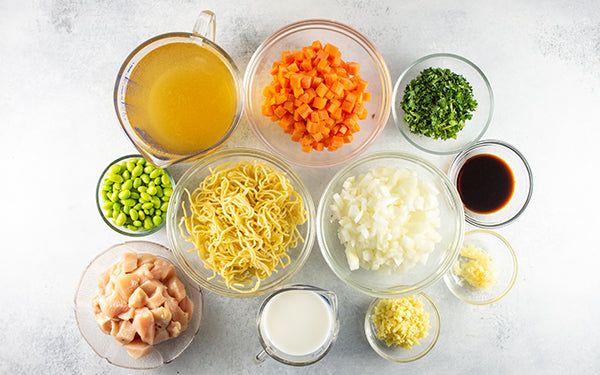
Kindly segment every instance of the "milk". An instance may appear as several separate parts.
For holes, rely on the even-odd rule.
[[[266,340],[279,350],[289,355],[299,356],[313,353],[327,343],[332,333],[332,327],[334,320],[331,308],[323,297],[311,290],[289,290],[273,296],[264,308],[261,319]]]

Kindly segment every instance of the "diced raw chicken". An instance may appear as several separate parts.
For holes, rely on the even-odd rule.
[[[182,310],[175,299],[171,297],[165,302],[165,306],[170,312],[172,316],[172,321],[180,322],[181,326],[181,330],[185,330],[187,326],[187,323],[189,319],[189,315]]]
[[[115,292],[110,295],[100,298],[99,305],[103,314],[110,318],[115,318],[120,314],[126,312],[129,308],[127,301],[118,293]]]
[[[140,338],[135,338],[133,341],[125,345],[126,348],[129,355],[135,359],[137,359],[152,353],[153,351],[153,346],[143,342]]]
[[[117,335],[120,328],[120,321],[112,319],[110,320],[111,324],[110,335],[114,337],[115,336]]]
[[[176,337],[181,333],[182,329],[181,323],[176,321],[172,321],[167,328],[167,330],[169,334],[170,337]]]
[[[141,287],[139,287],[135,289],[135,290],[131,295],[128,300],[128,306],[135,309],[144,307],[148,298],[147,294],[144,291]]]
[[[152,296],[155,292],[156,290],[161,288],[165,288],[163,284],[159,281],[155,280],[148,280],[144,282],[143,282],[140,286],[148,296]]]
[[[118,319],[125,320],[129,321],[129,320],[133,319],[136,309],[130,307],[126,312],[122,313],[117,316]]]
[[[183,300],[179,302],[179,306],[184,312],[188,314],[188,317],[191,317],[193,313],[193,307],[194,309],[193,303],[190,298],[186,296]]]
[[[133,271],[137,268],[138,257],[136,253],[124,253],[122,256],[121,261],[121,265],[123,272],[128,273],[132,272]]]
[[[161,329],[157,329],[156,332],[155,336],[154,345],[158,344],[169,339],[170,337],[166,327],[165,327]]]
[[[117,265],[113,265],[112,267],[103,272],[99,275],[97,280],[99,289],[100,288],[104,288],[107,284],[113,271],[116,266]]]
[[[127,344],[131,342],[135,338],[136,332],[134,328],[132,323],[127,320],[120,322],[120,326],[115,338],[119,343],[123,344]]]
[[[161,286],[156,289],[154,293],[151,297],[147,299],[147,303],[148,308],[153,309],[157,308],[163,305],[165,302],[168,296],[167,292],[165,287],[161,285]]]
[[[167,287],[168,293],[172,296],[176,298],[179,303],[184,297],[185,299],[186,295],[185,287],[181,281],[176,277],[172,277],[166,281],[165,284]]]
[[[154,255],[145,253],[146,254],[139,254],[138,257],[138,261],[137,263],[138,267],[146,263],[154,263],[156,259],[156,255],[155,257]]]
[[[99,294],[90,300],[91,306],[100,329],[105,333],[114,336],[116,344],[125,346],[130,356],[140,358],[153,352],[153,345],[177,336],[186,329],[194,308],[192,301],[187,297],[184,285],[177,277],[175,267],[170,263],[151,254],[124,253],[121,258],[121,262],[112,266],[98,277]]]
[[[140,279],[140,283],[143,283],[148,280],[152,280],[155,279],[151,271],[154,268],[152,263],[145,263],[141,265],[132,273],[138,275],[139,279]]]
[[[110,334],[112,327],[112,319],[101,313],[97,313],[99,314],[95,314],[95,319],[97,322],[101,330],[106,334]]]
[[[133,322],[133,326],[142,340],[146,343],[151,344],[154,342],[155,331],[154,318],[152,312],[147,308],[137,309]]]
[[[151,310],[151,311],[154,317],[155,324],[157,329],[162,329],[167,327],[170,322],[172,318],[172,316],[171,311],[164,307],[159,307],[157,308]]]
[[[133,292],[140,284],[140,280],[138,276],[134,274],[126,274],[117,278],[115,282],[115,288],[118,293],[125,298],[128,299]]]
[[[91,301],[90,301],[92,308],[93,313],[96,314],[100,313],[101,311],[101,309],[99,305],[100,299],[100,295],[95,295],[97,296],[92,297]]]
[[[154,262],[154,266],[151,272],[153,277],[162,281],[168,280],[171,277],[176,275],[175,267],[171,264],[162,259],[158,259]]]

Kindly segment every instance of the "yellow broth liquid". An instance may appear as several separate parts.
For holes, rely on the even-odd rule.
[[[177,42],[160,46],[142,58],[130,78],[125,97],[129,121],[140,135],[150,143],[170,153],[183,154],[190,154],[202,151],[216,144],[228,131],[236,114],[237,101],[236,90],[233,74],[221,58],[208,48],[194,43]]]

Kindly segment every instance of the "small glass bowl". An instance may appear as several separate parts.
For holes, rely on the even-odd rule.
[[[314,224],[315,216],[315,210],[312,198],[308,190],[297,174],[286,164],[275,157],[263,151],[243,148],[234,148],[222,150],[192,165],[184,174],[179,181],[172,195],[167,214],[167,233],[170,245],[179,265],[188,276],[204,289],[223,296],[241,298],[258,296],[273,291],[290,280],[302,267],[310,254],[315,238]],[[213,272],[205,267],[197,252],[193,250],[195,246],[183,236],[179,226],[184,213],[184,205],[189,213],[189,197],[186,191],[192,192],[199,187],[202,181],[211,174],[211,170],[228,163],[238,163],[242,161],[258,161],[275,170],[284,173],[296,192],[301,196],[308,214],[308,220],[297,228],[304,241],[298,241],[297,247],[288,249],[287,254],[290,258],[290,264],[284,268],[279,267],[267,278],[262,280],[257,290],[249,293],[255,284],[236,287],[248,293],[244,293],[227,288],[222,277],[218,274],[213,277]]]
[[[464,241],[464,246],[477,247],[483,250],[493,259],[493,263],[496,267],[498,272],[498,277],[493,286],[489,289],[480,289],[472,286],[461,277],[455,274],[452,267],[444,276],[444,281],[446,285],[455,296],[465,302],[476,305],[483,305],[490,304],[499,300],[505,296],[511,289],[515,283],[518,271],[518,265],[516,256],[513,249],[506,239],[497,233],[487,230],[473,230],[465,234]]]
[[[370,305],[367,311],[364,324],[365,334],[369,343],[376,353],[383,358],[393,362],[406,363],[415,361],[423,357],[431,351],[437,342],[440,332],[441,325],[439,312],[431,299],[422,292],[415,296],[423,303],[424,310],[428,313],[430,326],[427,336],[419,341],[419,345],[414,345],[411,350],[400,347],[388,346],[385,341],[380,340],[377,336],[377,330],[372,320],[376,306],[382,299],[377,297]]]
[[[190,344],[199,330],[203,308],[203,298],[201,290],[190,280],[184,274],[176,263],[170,250],[159,244],[146,241],[130,241],[112,246],[95,257],[86,268],[79,282],[74,299],[74,310],[79,330],[85,340],[98,355],[114,365],[130,369],[150,369],[159,367],[176,359]],[[146,253],[152,254],[167,261],[175,267],[178,277],[184,285],[187,294],[194,304],[194,312],[186,330],[176,337],[155,345],[152,353],[138,359],[131,358],[125,348],[117,344],[114,337],[103,333],[96,322],[90,301],[92,297],[98,294],[97,277],[104,271],[121,260],[121,256],[127,252]]]
[[[468,160],[477,155],[486,154],[494,155],[505,161],[509,166],[512,171],[514,179],[514,191],[510,200],[504,207],[497,211],[490,213],[479,213],[471,210],[466,206],[464,206],[466,221],[475,226],[488,229],[502,227],[516,220],[525,210],[528,205],[532,195],[533,189],[533,177],[531,169],[525,157],[513,146],[505,142],[497,140],[484,140],[474,144],[457,155],[451,164],[448,171],[448,176],[454,185],[458,186],[458,178],[461,168]]]
[[[406,139],[413,145],[419,149],[433,154],[444,155],[455,154],[463,150],[481,138],[489,126],[492,118],[494,106],[493,92],[488,80],[482,71],[470,61],[458,55],[443,53],[438,53],[422,57],[414,62],[400,75],[393,89],[392,102],[392,113],[395,124]],[[474,98],[478,104],[471,120],[467,120],[463,129],[459,132],[456,139],[435,139],[418,134],[413,134],[404,120],[406,114],[400,105],[403,100],[405,87],[424,70],[431,67],[436,68],[449,69],[453,72],[463,76],[472,86]]]
[[[458,193],[446,175],[434,165],[426,160],[416,156],[394,151],[384,151],[365,155],[353,161],[336,173],[325,189],[319,203],[317,215],[317,238],[323,257],[333,272],[344,282],[355,289],[369,295],[382,298],[401,297],[415,294],[439,281],[456,260],[463,241],[464,229],[464,211]],[[404,273],[393,274],[361,268],[351,271],[345,253],[345,246],[339,239],[338,234],[339,222],[333,218],[331,206],[334,201],[334,195],[342,191],[344,182],[350,177],[364,174],[375,168],[387,166],[416,171],[419,179],[432,184],[439,192],[440,225],[438,229],[441,239],[429,255],[425,264],[418,264]]]
[[[366,150],[383,130],[389,117],[389,111],[391,103],[391,78],[385,61],[374,45],[363,35],[349,26],[333,21],[318,19],[313,19],[293,23],[275,32],[260,45],[249,62],[244,77],[246,92],[246,113],[254,133],[269,151],[286,162],[306,167],[329,167],[344,163],[354,158]],[[273,62],[281,60],[281,52],[299,50],[316,40],[320,40],[322,44],[331,43],[340,49],[343,61],[360,63],[360,77],[369,82],[367,91],[373,95],[371,101],[365,103],[368,113],[367,119],[358,121],[362,130],[354,134],[354,140],[333,152],[324,151],[302,152],[300,144],[291,140],[289,134],[284,133],[282,128],[261,113],[261,109],[265,99],[262,94],[263,89],[273,80],[269,72],[272,68]]]
[[[141,226],[136,232],[124,226],[118,226],[112,218],[108,218],[105,214],[105,211],[103,207],[104,203],[101,188],[108,171],[111,166],[132,159],[144,158],[140,155],[136,154],[134,155],[128,155],[120,157],[108,164],[108,165],[101,174],[96,187],[96,205],[99,213],[105,223],[112,229],[118,233],[132,237],[140,237],[149,235],[158,231],[164,227],[166,220],[163,220],[160,224],[149,229],[145,229]],[[164,171],[169,177],[172,186],[175,188],[175,182],[171,174],[165,168]]]

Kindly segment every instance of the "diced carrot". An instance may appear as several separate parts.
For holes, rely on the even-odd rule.
[[[359,64],[354,62],[350,62],[349,64],[348,62],[348,72],[349,74],[354,76],[359,74],[360,72],[360,66]]]
[[[344,91],[344,85],[338,81],[337,80],[331,85],[331,91],[332,91],[338,96],[342,96],[342,95]]]
[[[302,151],[305,152],[309,153],[312,152],[313,148],[312,144],[310,145],[302,145]]]
[[[318,96],[320,97],[324,97],[325,95],[329,90],[327,86],[323,83],[321,83],[316,89],[315,91]]]
[[[366,92],[368,82],[359,77],[360,67],[358,63],[342,61],[342,52],[335,46],[328,43],[323,46],[319,40],[299,50],[282,52],[281,60],[273,62],[270,72],[273,79],[261,92],[265,99],[261,109],[262,114],[278,124],[284,132],[290,134],[293,141],[300,143],[304,152],[329,150],[333,151],[338,150],[343,144],[352,142],[355,133],[361,130],[358,121],[366,119],[368,112],[363,103],[372,100],[371,94]]]
[[[324,109],[328,101],[326,98],[321,97],[317,96],[318,97],[315,97],[312,103],[312,106],[317,109]]]
[[[354,106],[355,105],[351,102],[347,100],[344,100],[341,106],[342,111],[349,113],[351,112]]]
[[[312,111],[312,109],[305,103],[296,109],[298,110],[296,110],[301,117],[305,119],[309,116]]]

